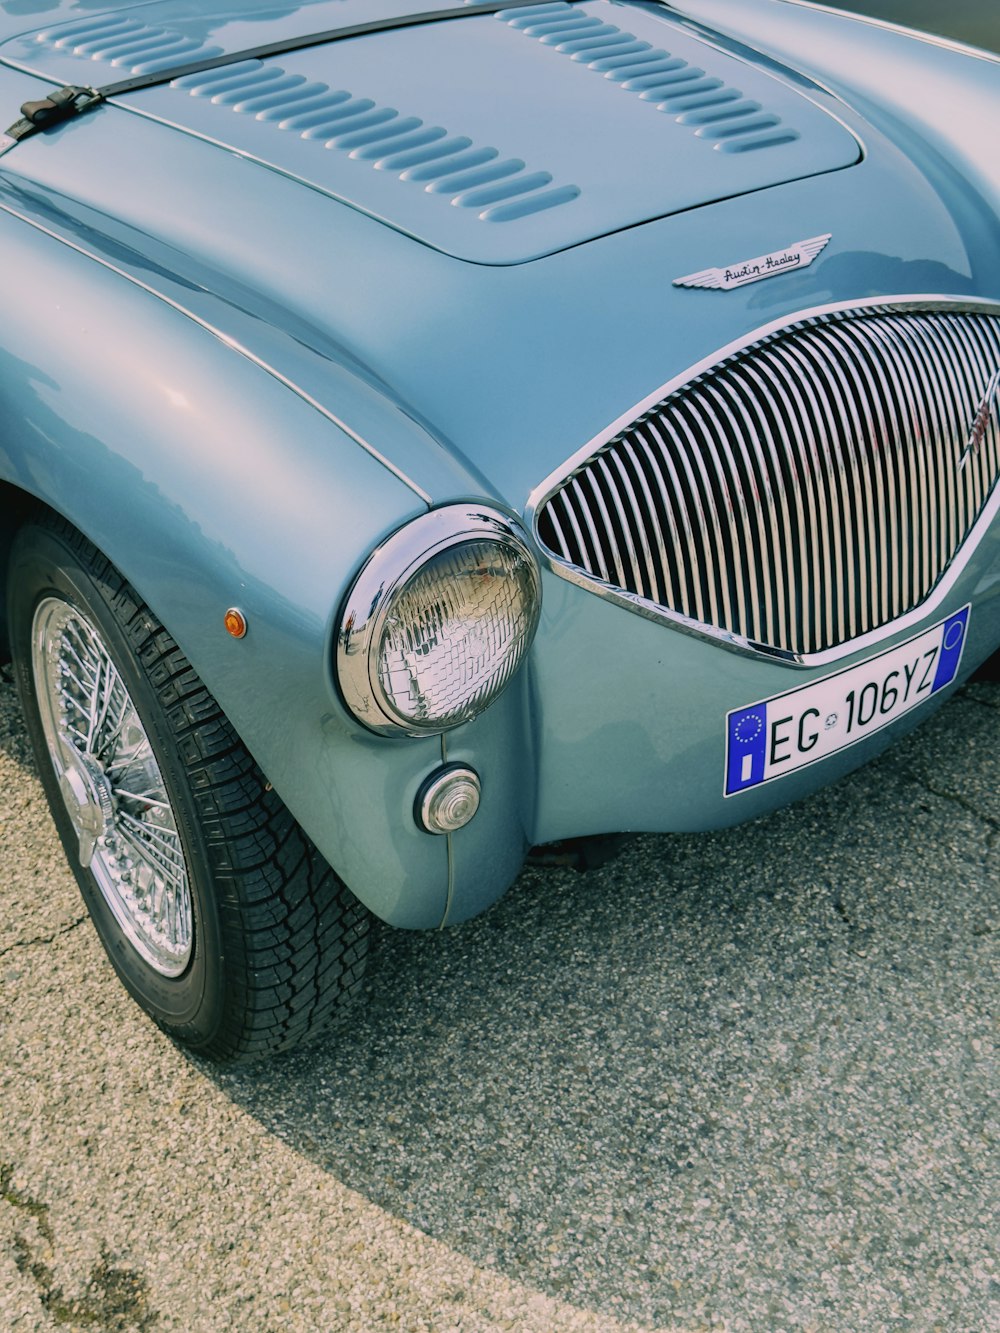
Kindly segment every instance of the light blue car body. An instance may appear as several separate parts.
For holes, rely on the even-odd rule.
[[[170,631],[290,809],[346,883],[379,916],[397,925],[428,928],[486,909],[512,881],[530,844],[615,830],[698,831],[753,818],[841,776],[928,715],[931,703],[827,760],[729,799],[723,796],[726,713],[829,674],[738,653],[631,612],[543,567],[542,619],[526,665],[486,713],[440,738],[390,740],[365,731],[340,701],[332,658],[340,606],[359,568],[379,541],[430,506],[473,499],[523,516],[547,478],[637,404],[721,350],[808,311],[921,295],[1000,305],[1000,61],[979,53],[784,0],[685,0],[673,6],[581,0],[573,10],[690,57],[772,99],[805,129],[781,159],[725,154],[692,133],[671,140],[653,107],[544,41],[515,10],[351,39],[273,59],[291,93],[318,82],[412,118],[414,142],[430,127],[498,148],[527,189],[465,202],[347,146],[333,151],[281,128],[287,93],[265,81],[227,99],[224,86],[160,87],[125,96],[0,154],[0,531],[9,535],[28,497],[68,518],[117,565]],[[342,0],[285,6],[79,3],[0,3],[0,128],[59,84],[110,84],[149,59],[165,62],[433,6]],[[995,516],[949,589],[917,623],[886,633],[878,652],[971,604],[960,680],[1000,644],[1000,523]],[[417,789],[442,760],[469,762],[482,777],[482,807],[460,832],[433,838],[412,817]],[[674,287],[676,277],[828,233],[831,241],[810,267],[726,292]],[[233,604],[245,612],[251,631],[238,642],[224,633],[223,614]],[[520,204],[545,190],[554,200],[533,210]]]

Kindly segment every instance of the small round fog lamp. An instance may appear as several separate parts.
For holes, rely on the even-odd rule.
[[[452,764],[439,769],[425,780],[418,793],[415,805],[415,818],[422,829],[433,834],[447,834],[458,830],[470,822],[480,806],[481,786],[478,774],[472,768],[459,764]]]

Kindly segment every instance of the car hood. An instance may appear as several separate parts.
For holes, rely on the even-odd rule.
[[[862,154],[856,137],[811,95],[811,86],[773,62],[749,61],[750,53],[652,6],[583,0],[408,26],[206,71],[122,97],[119,105],[212,142],[329,195],[447,255],[488,265],[525,262],[634,225],[850,166]],[[64,10],[59,20],[30,31],[12,31],[14,19],[0,17],[0,61],[53,82],[97,86],[286,38],[427,8],[392,0],[324,0],[277,9],[254,5],[165,3]]]
[[[311,401],[432,503],[492,495],[520,512],[545,479],[666,385],[767,328],[820,308],[918,294],[996,298],[996,222],[979,189],[958,179],[950,164],[973,153],[960,95],[972,86],[986,105],[996,83],[993,65],[879,33],[901,83],[907,73],[954,94],[956,133],[936,146],[917,132],[902,135],[895,105],[877,100],[884,69],[844,18],[799,6],[777,7],[818,25],[842,68],[868,72],[862,93],[820,68],[825,95],[751,48],[748,30],[730,48],[699,27],[662,22],[637,5],[596,0],[571,7],[630,33],[642,22],[655,52],[691,40],[741,97],[757,86],[778,89],[800,138],[734,152],[700,136],[690,121],[667,115],[602,72],[548,43],[548,19],[534,35],[483,15],[307,49],[296,59],[327,62],[360,52],[342,71],[301,76],[359,98],[385,71],[363,51],[397,49],[390,109],[410,115],[404,84],[437,99],[448,88],[449,117],[418,108],[423,123],[463,134],[466,102],[495,129],[535,131],[523,100],[541,124],[566,112],[538,88],[495,85],[490,101],[467,69],[438,55],[433,69],[415,67],[425,44],[478,43],[479,58],[531,68],[576,80],[580,97],[604,98],[610,119],[623,114],[701,158],[709,186],[690,173],[644,167],[650,155],[624,163],[603,138],[579,157],[592,165],[574,201],[499,222],[491,204],[436,192],[389,156],[424,151],[420,143],[372,157],[369,145],[303,139],[270,117],[296,87],[283,81],[248,106],[235,69],[232,88],[197,97],[186,87],[148,88],[26,139],[0,158],[0,208],[8,208],[159,296]],[[132,43],[142,27],[148,63],[192,57],[194,37],[163,38],[159,28],[211,29],[214,44],[238,51],[255,42],[371,16],[385,0],[300,7],[265,25],[250,0],[239,5],[244,19],[184,19],[178,3],[101,14],[130,24],[117,46],[72,27],[18,33],[0,0],[0,58],[47,70],[45,78],[0,68],[0,85],[16,105],[56,82],[102,82],[125,77],[140,61]],[[342,195],[235,143],[236,130],[350,178]],[[711,288],[692,280],[776,255],[781,263],[769,280]],[[804,175],[769,182],[780,154],[809,152]],[[178,131],[182,116],[203,115],[235,133]],[[850,169],[819,169],[832,141],[850,163],[863,140],[864,154]],[[719,198],[724,172],[753,171],[753,184]],[[548,133],[546,141],[564,162],[581,146]],[[992,140],[984,136],[978,179],[995,172]],[[391,202],[383,218],[366,192],[377,189]],[[782,266],[791,251],[808,252],[813,262]],[[544,7],[560,23],[570,6]],[[60,294],[43,293],[56,318]],[[593,111],[585,127],[594,136],[600,117]],[[178,386],[161,386],[172,403]]]

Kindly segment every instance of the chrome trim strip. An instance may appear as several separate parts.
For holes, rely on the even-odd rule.
[[[978,313],[1000,317],[1000,301],[936,294],[918,294],[877,300],[832,303],[815,307],[771,322],[726,345],[674,376],[593,437],[531,491],[524,509],[524,515],[533,523],[537,512],[567,477],[618,434],[644,416],[663,400],[709,371],[722,367],[730,360],[770,341],[780,333],[822,324],[831,319],[856,313],[873,314],[912,311],[921,313],[953,309],[966,313]]]
[[[541,552],[546,567],[569,582],[646,618],[666,625],[675,630],[711,642],[724,649],[797,668],[809,669],[833,663],[886,641],[918,624],[934,612],[948,596],[963,571],[968,558],[960,559],[962,552],[971,551],[1000,513],[1000,486],[994,490],[984,511],[970,531],[957,556],[927,599],[908,613],[877,629],[831,649],[811,654],[797,654],[710,626],[618,589],[596,585],[590,574],[576,566],[561,563],[559,569],[543,546]]]
[[[877,17],[843,9],[814,0],[785,0],[786,3],[831,14],[843,19],[851,20],[933,45],[963,55],[1000,62],[1000,55],[988,50],[960,40]]]
[[[394,595],[430,558],[465,542],[487,540],[513,549],[531,566],[534,591],[533,622],[525,636],[521,653],[482,708],[503,691],[528,651],[537,626],[541,602],[540,580],[537,560],[528,536],[517,519],[488,505],[454,503],[416,516],[385,538],[371,553],[355,577],[339,611],[333,631],[332,657],[336,682],[347,709],[362,725],[379,735],[421,737],[438,734],[469,719],[464,717],[441,724],[408,723],[391,706],[373,668],[372,649],[378,642],[394,605]]]
[[[827,304],[771,322],[687,368],[611,423],[531,492],[524,513],[547,567],[554,573],[636,613],[736,651],[807,668],[839,660],[890,638],[933,612],[954,586],[977,543],[1000,509],[996,444],[950,463],[945,443],[966,411],[967,389],[979,399],[997,366],[985,327],[955,316],[1000,317],[1000,301],[933,294]],[[602,578],[547,548],[537,527],[543,509],[562,487],[575,490],[591,541],[563,549],[580,551]],[[605,477],[616,467],[625,489],[598,498],[599,515],[585,497],[598,459]],[[646,567],[632,585],[650,596],[616,587],[604,572],[608,559]],[[608,524],[609,505],[616,507],[628,552],[609,523],[595,563],[586,549],[598,541],[594,520]],[[797,567],[811,568],[812,599],[797,596],[792,574]],[[915,558],[904,572],[889,557],[905,541]],[[855,577],[860,564],[880,571],[870,586]],[[732,517],[725,535],[719,528],[720,503]],[[732,432],[747,442],[745,456],[731,447]],[[641,499],[625,459],[639,468]],[[621,496],[632,506],[632,526],[622,516]],[[686,613],[659,604],[660,597],[685,606]],[[669,417],[656,411],[675,395]],[[938,531],[930,516],[940,515],[945,532]],[[735,560],[741,577],[725,577]],[[781,511],[773,502],[777,480]]]
[[[674,562],[670,556],[670,549],[679,550],[680,542],[677,521],[673,500],[664,483],[663,471],[653,464],[653,451],[648,441],[639,430],[636,434],[635,448],[631,452],[647,499],[648,511],[654,519],[657,513],[657,504],[649,484],[650,476],[656,484],[657,496],[670,531],[671,549],[667,546],[662,525],[654,521],[652,526],[655,533],[663,580],[663,601],[675,601],[678,593],[674,577]]]
[[[326,418],[394,476],[429,507],[433,503],[432,498],[422,487],[330,409],[309,394],[295,382],[238,340],[194,312],[188,307],[139,279],[126,269],[118,267],[91,250],[70,240],[62,234],[43,225],[33,218],[0,201],[0,210],[109,270],[185,316],[237,353],[271,376]]]
[[[650,597],[654,600],[657,587],[655,571],[647,536],[650,525],[640,522],[636,525],[642,549],[642,561],[640,570],[639,554],[636,548],[631,528],[623,506],[619,503],[619,509],[626,532],[630,557],[633,563],[637,583],[644,584],[649,590]],[[613,466],[617,472],[633,514],[640,514],[640,504],[623,459],[619,452],[609,456],[609,466]],[[615,487],[615,495],[619,495],[619,487]]]

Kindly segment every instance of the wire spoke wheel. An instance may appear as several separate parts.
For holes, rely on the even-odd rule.
[[[310,1039],[360,990],[368,944],[369,915],[301,830],[172,636],[116,568],[76,530],[51,514],[20,528],[11,548],[7,611],[15,674],[42,783],[74,875],[110,962],[132,996],[175,1041],[207,1058],[223,1061],[258,1059]]]
[[[143,959],[165,977],[179,976],[187,967],[193,947],[193,911],[187,871],[176,820],[147,734],[101,635],[87,617],[60,598],[48,597],[36,607],[32,635],[32,663],[41,719],[67,811],[79,838],[80,865],[90,869],[117,922]]]

